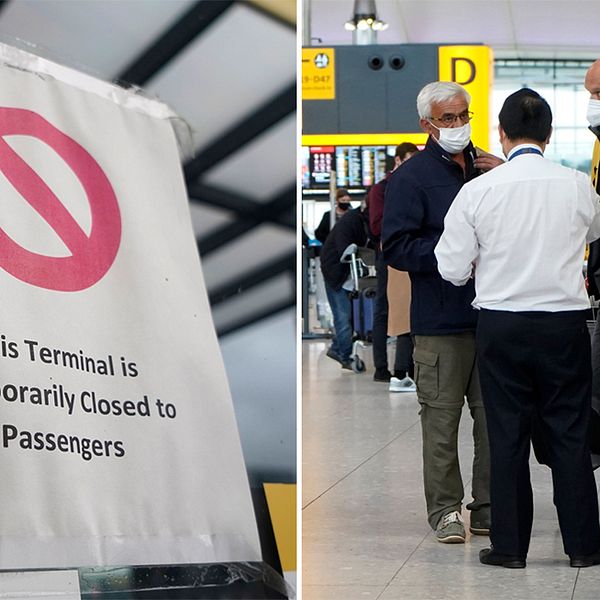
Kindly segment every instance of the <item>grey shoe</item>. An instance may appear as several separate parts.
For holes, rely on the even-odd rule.
[[[466,538],[463,519],[458,511],[454,511],[443,516],[440,520],[435,531],[436,539],[442,543],[464,543]]]
[[[391,377],[390,382],[389,388],[389,392],[416,392],[416,384],[409,376],[399,379],[395,377]]]

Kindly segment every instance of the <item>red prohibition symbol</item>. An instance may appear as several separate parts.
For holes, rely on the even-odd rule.
[[[0,107],[0,170],[11,184],[54,230],[71,253],[65,257],[54,257],[31,252],[14,241],[0,228],[0,267],[19,280],[38,287],[59,291],[81,291],[97,283],[106,273],[114,262],[121,240],[121,218],[117,199],[108,178],[93,157],[79,144],[33,111],[15,108]],[[42,179],[10,146],[2,136],[23,135],[37,138],[54,150],[70,168],[81,183],[89,203],[91,214],[91,230],[88,237],[70,213]]]

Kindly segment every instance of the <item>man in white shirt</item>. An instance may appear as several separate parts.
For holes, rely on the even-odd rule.
[[[476,339],[481,387],[489,433],[491,460],[491,547],[480,551],[481,563],[512,568],[525,568],[533,517],[533,500],[529,469],[529,459],[532,415],[537,413],[552,469],[554,493],[564,548],[574,568],[600,564],[600,533],[597,493],[587,441],[591,387],[590,345],[585,312],[590,307],[582,272],[585,243],[600,237],[600,200],[586,174],[555,164],[542,156],[551,133],[552,112],[546,101],[532,90],[524,88],[507,98],[499,115],[499,137],[508,162],[464,185],[446,215],[443,234],[435,250],[441,276],[459,287],[475,277],[474,307],[480,309]]]

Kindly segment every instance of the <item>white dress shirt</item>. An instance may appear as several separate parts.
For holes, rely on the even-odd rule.
[[[552,162],[541,155],[539,146],[524,144],[511,149],[507,162],[462,186],[444,220],[444,231],[435,250],[439,270],[443,278],[457,285],[464,285],[472,275],[475,279],[476,295],[472,305],[477,308],[511,311],[547,311],[584,310],[590,306],[582,271],[585,243],[600,238],[600,200],[587,175]]]

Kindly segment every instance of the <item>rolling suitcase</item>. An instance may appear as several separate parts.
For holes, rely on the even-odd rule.
[[[363,372],[366,367],[364,362],[358,354],[358,348],[364,342],[370,342],[372,338],[376,289],[375,264],[375,253],[372,249],[359,247],[355,244],[350,244],[345,250],[340,260],[350,265],[350,272],[353,283],[352,300],[352,323],[355,334],[351,358],[352,362],[352,367],[355,372]]]
[[[352,301],[352,314],[353,328],[358,339],[368,342],[372,342],[374,314],[376,291],[375,287],[369,287],[355,292]]]

